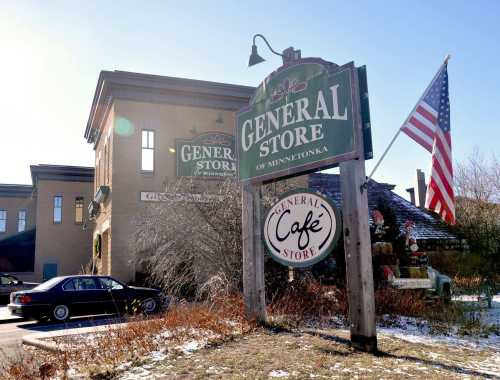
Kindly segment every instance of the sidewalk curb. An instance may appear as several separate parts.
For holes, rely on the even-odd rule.
[[[23,322],[28,320],[27,318],[15,317],[11,318],[6,318],[0,319],[0,324],[14,323],[17,322]]]
[[[128,322],[115,323],[117,324],[75,328],[67,330],[62,330],[50,332],[33,333],[22,337],[22,343],[26,345],[31,346],[55,353],[60,353],[66,351],[59,345],[45,341],[46,339],[65,336],[76,335],[91,334],[89,333],[108,331],[112,329],[119,329],[127,326]]]
[[[59,353],[65,351],[56,345],[57,344],[42,341],[42,340],[32,336],[37,334],[29,334],[31,335],[24,336],[22,339],[22,344],[26,345],[31,346],[55,353]]]

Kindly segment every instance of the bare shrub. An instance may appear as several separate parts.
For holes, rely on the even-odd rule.
[[[288,327],[298,327],[304,323],[329,321],[333,317],[337,317],[341,320],[345,320],[348,310],[347,297],[345,289],[340,289],[334,286],[326,286],[309,276],[303,276],[292,282],[283,292],[278,294],[271,301],[268,307],[268,313],[274,321],[278,321]]]
[[[190,180],[180,179],[167,185],[165,191],[169,197],[163,202],[158,202],[146,205],[135,221],[137,227],[131,243],[138,259],[138,263],[149,276],[154,284],[161,286],[173,294],[183,296],[195,296],[199,291],[200,286],[204,284],[214,275],[223,273],[231,288],[239,289],[241,280],[241,198],[238,183],[229,180],[221,183],[218,187],[201,192],[196,192],[197,183]]]
[[[63,337],[57,343],[64,347],[63,353],[54,354],[50,353],[34,356],[27,354],[14,358],[2,360],[0,367],[0,378],[20,380],[53,378],[56,373],[59,378],[67,378],[68,368],[75,368],[87,378],[112,378],[119,372],[118,365],[127,362],[139,362],[150,352],[164,348],[176,352],[176,345],[189,340],[205,340],[206,344],[219,343],[254,330],[255,325],[244,318],[244,303],[240,294],[219,294],[214,296],[212,302],[194,303],[181,303],[174,305],[163,315],[153,318],[138,318],[123,326],[111,326],[108,331],[96,334],[90,339],[84,335]]]
[[[386,314],[418,317],[423,316],[428,307],[425,300],[425,294],[423,291],[407,290],[409,291],[401,290],[397,290],[389,287],[377,289],[375,292],[375,297],[376,315],[382,315]]]
[[[453,294],[479,294],[481,286],[483,282],[482,277],[478,275],[474,276],[462,276],[456,275],[453,279]]]
[[[147,203],[135,219],[136,229],[131,241],[131,246],[137,258],[137,266],[148,275],[152,283],[163,288],[169,293],[182,297],[195,298],[203,294],[211,280],[216,276],[223,278],[228,290],[235,292],[242,289],[241,192],[240,184],[234,180],[215,182],[208,188],[206,183],[181,178],[166,185],[164,201]],[[262,204],[264,208],[275,200],[276,196],[289,188],[286,183],[278,186],[274,185],[263,188]]]
[[[483,156],[476,149],[466,162],[458,163],[454,177],[456,190],[456,213],[457,227],[467,240],[471,253],[478,254],[483,258],[483,264],[478,268],[479,274],[492,276],[500,270],[498,263],[500,259],[500,164],[494,155],[490,161],[485,160]]]
[[[13,356],[7,356],[4,352],[0,352],[0,378],[8,380],[28,380],[42,378],[40,371],[41,367],[44,363],[31,355],[26,353],[20,352]]]
[[[229,281],[224,273],[220,273],[211,277],[203,284],[199,288],[197,294],[197,299],[201,300],[214,301],[226,296],[231,293],[231,285]]]

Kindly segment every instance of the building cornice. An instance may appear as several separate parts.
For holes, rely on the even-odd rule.
[[[30,165],[30,169],[32,178],[33,186],[36,187],[38,181],[41,180],[67,181],[74,182],[93,182],[94,178],[94,168],[92,167],[71,166],[51,165]]]
[[[32,185],[14,184],[0,184],[0,197],[4,197],[25,198],[30,198],[32,195],[34,189]]]
[[[98,81],[84,135],[88,143],[96,144],[100,135],[101,130],[114,100],[118,99],[154,103],[164,103],[176,105],[211,108],[235,111],[247,105],[255,90],[254,87],[181,78],[179,78],[121,71],[101,71]]]

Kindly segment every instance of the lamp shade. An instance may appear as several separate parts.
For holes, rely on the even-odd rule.
[[[257,52],[257,47],[254,43],[252,46],[252,51],[250,56],[248,65],[249,67],[265,61]]]

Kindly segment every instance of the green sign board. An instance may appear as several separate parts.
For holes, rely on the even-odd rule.
[[[357,71],[352,62],[341,67],[319,59],[302,59],[282,67],[269,76],[258,88],[249,106],[238,112],[236,123],[240,181],[264,181],[334,166],[340,162],[361,157],[363,152],[362,123],[360,112]]]
[[[176,152],[177,176],[222,179],[220,178],[232,177],[236,176],[235,141],[234,136],[221,132],[208,132],[199,135],[192,139],[176,139]]]

